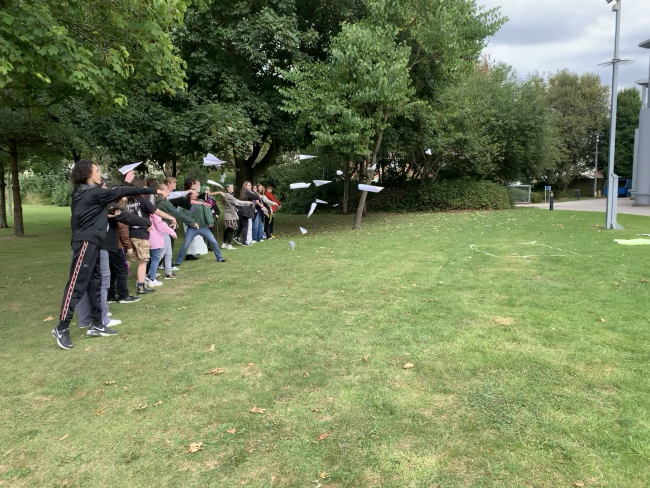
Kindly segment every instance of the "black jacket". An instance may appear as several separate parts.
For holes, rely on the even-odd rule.
[[[117,187],[110,190],[92,185],[82,184],[75,188],[72,195],[71,215],[72,241],[90,241],[98,246],[102,245],[108,230],[108,218],[107,205],[126,196],[130,196],[142,194],[156,194],[155,190],[148,188],[126,187]]]

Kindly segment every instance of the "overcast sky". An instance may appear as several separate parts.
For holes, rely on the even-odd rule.
[[[614,50],[615,15],[605,0],[478,0],[479,4],[489,7],[501,6],[501,12],[510,19],[489,43],[484,52],[490,56],[492,61],[504,62],[514,67],[520,77],[536,72],[549,74],[565,68],[577,73],[592,72],[598,74],[605,83],[611,84],[612,70],[597,65],[613,58]],[[648,78],[650,62],[650,51],[638,47],[640,42],[650,39],[650,0],[622,0],[620,58],[634,60],[634,64],[620,67],[620,86],[633,86],[635,81]]]

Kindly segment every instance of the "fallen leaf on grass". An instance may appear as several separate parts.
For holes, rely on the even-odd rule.
[[[205,352],[214,352],[215,350],[215,344],[210,345],[212,346]]]
[[[364,362],[368,362],[369,355],[366,355],[363,357],[364,361]]]
[[[252,366],[255,364],[252,362],[248,362],[246,366]]]
[[[310,376],[308,372],[304,372],[304,374],[302,374],[306,377],[309,377]]]
[[[70,435],[68,434],[65,435],[59,439],[58,440],[59,442],[65,439]]]
[[[324,472],[320,472],[319,474],[319,478],[322,479],[326,479],[330,477],[330,475]]]
[[[643,283],[647,283],[648,281],[648,280],[644,278],[640,281]]]
[[[106,380],[108,381],[104,381],[104,384],[109,386],[112,385],[116,385],[117,382],[114,380]]]
[[[266,413],[266,409],[262,408],[259,408],[255,406],[254,406],[250,408],[249,412],[254,413],[258,413],[262,414]]]
[[[47,317],[44,319],[44,323],[45,322],[53,321],[55,319],[51,316]]]
[[[234,434],[236,433],[236,428],[232,427],[234,428],[228,429],[226,431],[227,433]]]
[[[189,453],[195,453],[203,449],[203,443],[201,442],[197,442],[195,443],[191,443],[188,450]]]
[[[606,323],[606,319],[602,318],[599,320],[603,323]]]
[[[318,436],[319,441],[320,440],[323,440],[330,436],[330,434],[326,433],[322,433],[322,434]]]
[[[573,484],[577,487],[581,488],[585,486],[585,483],[581,481],[577,481]]]
[[[139,404],[135,406],[135,410],[143,410],[147,408],[148,406],[148,404]]]
[[[403,367],[403,369],[410,369],[414,367],[414,364],[410,363],[406,363]]]
[[[614,283],[616,286],[620,286],[622,285],[618,282],[614,282]]]
[[[178,310],[183,310],[189,308],[187,307],[179,307]]]
[[[208,370],[205,374],[217,375],[221,374],[225,372],[225,369],[223,368],[214,368],[209,371]]]
[[[158,406],[162,404],[162,400],[159,400],[152,405],[154,406]]]

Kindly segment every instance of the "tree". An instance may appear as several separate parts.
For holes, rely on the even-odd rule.
[[[5,163],[6,157],[2,154],[0,154],[0,228],[8,228],[7,215],[6,200],[6,189],[7,187],[6,182]]]
[[[9,109],[0,107],[0,151],[5,152],[9,157],[12,180],[13,207],[14,213],[14,237],[25,237],[22,210],[22,203],[20,194],[19,175],[19,156],[29,154],[29,151],[43,147],[47,137],[48,126],[42,110],[30,109]]]
[[[636,87],[622,89],[618,94],[615,162],[615,172],[619,177],[631,178],[633,171],[634,147],[635,129],[639,128],[639,119],[641,107],[641,98],[640,93]],[[608,163],[609,145],[609,125],[604,129],[600,139],[599,158],[602,162],[602,165],[599,161],[599,166],[605,174]]]
[[[602,84],[598,76],[590,73],[580,75],[563,70],[550,77],[548,81],[548,97],[550,106],[556,115],[555,119],[559,134],[563,143],[563,152],[557,172],[556,178],[560,185],[565,187],[577,175],[591,167],[596,135],[601,133],[607,122],[609,95],[609,90],[607,86]]]
[[[14,103],[11,91],[47,90],[61,98],[78,93],[88,93],[99,99],[110,100],[122,104],[127,100],[121,91],[124,81],[130,78],[146,86],[153,91],[173,92],[183,87],[183,61],[175,54],[169,31],[181,22],[188,0],[149,1],[141,0],[119,0],[108,2],[101,0],[80,0],[63,2],[55,0],[0,0],[0,37],[3,41],[0,45],[0,92],[8,103]]]

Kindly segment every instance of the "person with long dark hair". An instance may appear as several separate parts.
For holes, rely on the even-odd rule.
[[[253,203],[248,201],[244,201],[237,199],[234,195],[234,185],[229,182],[226,186],[227,193],[219,193],[225,198],[224,215],[224,233],[222,250],[223,249],[233,250],[232,242],[234,234],[238,227],[239,218],[238,213],[238,207],[248,206],[252,208]]]
[[[72,197],[71,211],[72,247],[72,262],[69,279],[64,290],[59,325],[51,331],[59,347],[69,351],[73,346],[69,332],[69,326],[77,304],[87,290],[89,297],[93,324],[87,329],[87,335],[92,337],[113,335],[117,333],[102,323],[101,294],[100,284],[102,279],[99,256],[100,247],[106,237],[108,224],[108,214],[107,205],[126,196],[154,194],[155,190],[128,186],[110,189],[102,188],[102,177],[99,168],[91,160],[82,160],[75,163],[71,176],[74,187]],[[125,181],[133,181],[133,172],[126,175]]]

